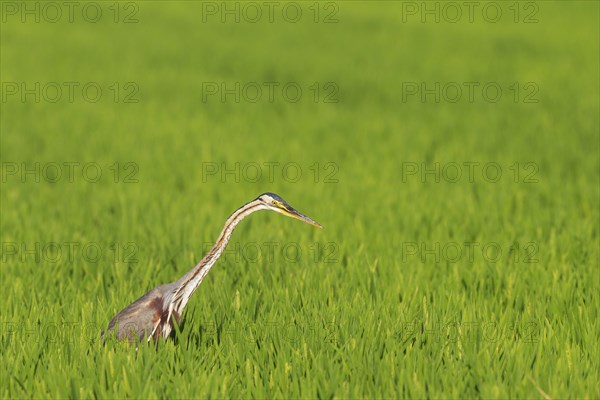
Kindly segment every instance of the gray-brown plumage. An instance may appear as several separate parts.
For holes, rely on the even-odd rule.
[[[107,331],[104,335],[116,334],[117,339],[133,342],[144,339],[157,341],[161,337],[168,338],[173,328],[173,319],[179,324],[182,319],[183,311],[191,296],[198,287],[210,269],[218,259],[226,247],[237,224],[248,215],[259,210],[271,210],[303,221],[321,228],[321,225],[297,211],[276,194],[270,193],[265,193],[236,210],[227,220],[224,227],[215,244],[203,259],[192,269],[177,281],[154,288],[118,313],[109,323]]]

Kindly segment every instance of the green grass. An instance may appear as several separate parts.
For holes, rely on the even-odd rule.
[[[274,23],[221,23],[218,17],[203,23],[201,2],[139,2],[134,24],[113,23],[112,3],[101,3],[103,19],[89,24],[76,13],[75,22],[41,23],[6,14],[1,29],[2,118],[1,123],[1,352],[0,393],[2,397],[269,398],[427,398],[600,398],[599,303],[599,125],[598,2],[537,2],[537,23],[513,23],[509,3],[499,2],[506,17],[493,25],[476,14],[474,23],[402,21],[402,2],[340,2],[335,24],[313,23],[310,3],[299,3],[307,17],[292,25],[277,15]],[[226,256],[214,267],[188,305],[185,322],[173,339],[151,346],[101,345],[96,338],[114,314],[153,287],[177,279],[200,259],[232,210],[266,190],[275,192],[326,227],[321,231],[271,213],[255,214],[238,226]],[[254,103],[210,96],[203,102],[203,82],[232,85],[253,82],[297,83],[304,90],[301,100],[293,104],[276,91],[273,103],[264,98]],[[477,90],[473,102],[403,96],[403,83],[497,83],[504,91],[499,102],[486,101]],[[7,94],[13,83],[96,82],[104,91],[99,102],[87,102],[76,89],[72,103],[65,94],[58,102]],[[465,174],[453,183],[451,165],[478,162],[472,183]],[[442,178],[406,174],[414,166],[447,168]],[[205,174],[210,162],[232,170],[239,162],[241,177]],[[84,162],[100,168],[103,176],[95,183],[81,177]],[[500,166],[503,175],[494,183],[480,168],[487,163]],[[281,175],[285,163],[301,168],[302,176]],[[73,183],[65,175],[67,162],[75,162]],[[121,101],[137,86],[136,104]],[[41,170],[22,177],[19,170],[37,165]],[[333,81],[335,103],[323,102]],[[52,174],[53,162],[64,166],[60,178]],[[314,82],[321,86],[317,104],[312,100]],[[252,162],[265,167],[255,181]],[[510,87],[517,81],[520,89],[516,102]],[[269,162],[276,162],[273,179],[267,175]],[[535,103],[523,102],[533,87]],[[115,81],[120,90],[117,103],[113,98]],[[100,248],[102,256],[86,253]]]

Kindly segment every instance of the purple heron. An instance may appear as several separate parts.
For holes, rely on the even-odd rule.
[[[273,193],[264,193],[235,211],[227,220],[216,242],[208,252],[190,271],[174,282],[156,287],[123,309],[110,321],[107,331],[104,335],[114,334],[118,340],[126,340],[133,342],[146,339],[148,342],[152,339],[156,342],[160,337],[167,338],[173,330],[173,321],[179,324],[182,319],[182,313],[191,296],[196,290],[206,275],[219,258],[226,247],[237,224],[253,212],[261,210],[270,210],[294,218],[318,227],[322,227],[318,223],[297,211],[279,196]]]

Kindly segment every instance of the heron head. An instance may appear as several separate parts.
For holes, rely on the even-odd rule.
[[[280,213],[286,216],[301,220],[302,221],[317,227],[322,228],[321,225],[310,218],[302,214],[289,205],[289,204],[278,195],[273,193],[268,192],[259,196],[257,199],[259,201],[266,206],[267,209]]]

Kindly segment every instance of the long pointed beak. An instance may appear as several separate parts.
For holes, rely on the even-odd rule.
[[[299,212],[290,206],[289,206],[284,209],[282,209],[287,216],[300,220],[304,222],[312,225],[319,228],[324,228],[320,224],[308,217]]]

